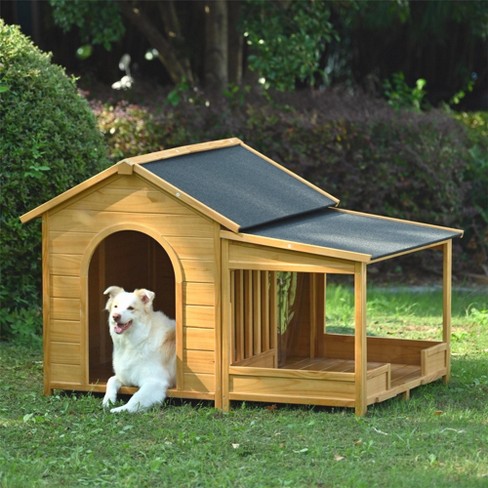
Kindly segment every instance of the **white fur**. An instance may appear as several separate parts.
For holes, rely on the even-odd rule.
[[[119,287],[111,286],[103,293],[110,296],[105,307],[109,312],[109,329],[113,344],[113,367],[115,374],[108,381],[103,403],[104,408],[116,401],[118,390],[123,386],[135,386],[140,388],[125,405],[109,410],[113,412],[127,411],[132,412],[143,411],[156,404],[162,403],[166,397],[167,389],[175,385],[176,369],[175,338],[175,321],[169,318],[161,312],[153,310],[154,292],[142,289],[130,293]]]

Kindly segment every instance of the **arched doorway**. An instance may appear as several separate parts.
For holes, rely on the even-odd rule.
[[[114,285],[123,287],[127,291],[132,291],[137,288],[145,288],[155,292],[154,310],[161,310],[171,318],[175,318],[176,309],[175,298],[175,272],[170,258],[165,250],[156,240],[142,232],[131,230],[124,230],[110,234],[98,244],[91,258],[88,275],[88,327],[89,383],[96,383],[105,382],[113,374],[111,361],[112,355],[112,343],[107,324],[107,314],[105,310],[106,297],[102,294],[107,287]]]

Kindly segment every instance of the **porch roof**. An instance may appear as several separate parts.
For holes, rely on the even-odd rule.
[[[384,259],[392,256],[411,252],[423,248],[430,247],[463,234],[461,230],[390,218],[381,216],[331,208],[326,208],[303,215],[252,228],[242,229],[242,233],[267,238],[287,241],[302,245],[331,249],[369,256],[371,261]]]

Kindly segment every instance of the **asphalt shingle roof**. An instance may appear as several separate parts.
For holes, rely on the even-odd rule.
[[[462,232],[440,227],[428,226],[405,221],[391,220],[376,216],[351,213],[329,208],[309,214],[244,231],[250,234],[323,247],[371,255],[371,259],[377,259],[412,250],[459,236]]]
[[[277,166],[272,164],[241,145],[229,147],[187,154],[144,164],[144,168],[236,223],[242,228],[255,226],[334,205],[335,201]]]

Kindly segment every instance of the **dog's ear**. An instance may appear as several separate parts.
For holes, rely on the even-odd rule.
[[[104,291],[104,295],[110,295],[111,298],[113,298],[120,293],[124,291],[124,289],[120,287],[116,286],[110,286]]]
[[[145,305],[152,304],[153,301],[155,296],[155,293],[149,290],[145,289],[138,289],[134,291],[134,294],[140,298],[140,299]]]
[[[119,294],[120,293],[124,291],[124,289],[120,287],[116,286],[111,286],[104,291],[104,295],[109,295],[109,299],[107,301],[105,308],[108,311],[110,311],[111,306],[113,298]]]

